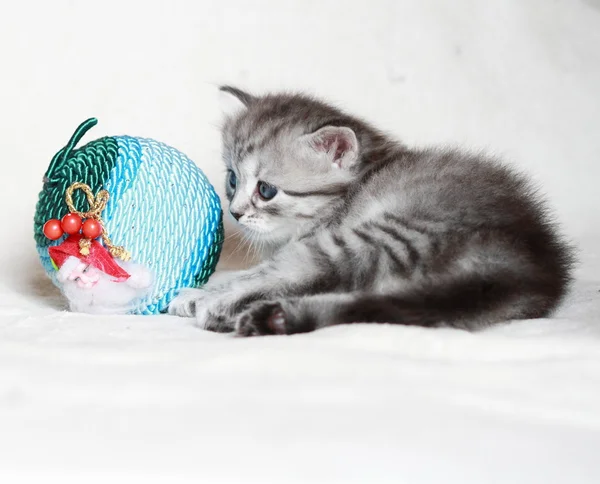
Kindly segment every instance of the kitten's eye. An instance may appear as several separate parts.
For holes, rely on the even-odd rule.
[[[229,187],[233,190],[235,190],[237,183],[237,179],[235,174],[231,169],[228,174],[228,181]]]
[[[257,185],[259,196],[264,200],[270,200],[275,197],[278,192],[277,188],[264,182],[259,181]]]

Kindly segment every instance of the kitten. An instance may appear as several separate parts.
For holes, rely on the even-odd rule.
[[[445,326],[473,330],[507,320],[545,317],[557,306],[566,291],[573,262],[571,248],[563,242],[549,218],[543,203],[524,177],[493,160],[457,151],[435,149],[411,150],[357,118],[307,96],[281,94],[258,97],[226,85],[220,89],[238,104],[223,126],[223,155],[228,172],[226,184],[231,215],[270,255],[258,266],[210,280],[202,289],[185,290],[170,304],[170,314],[196,318],[202,328],[224,332],[234,331],[243,336],[306,332],[332,325],[357,322],[382,322],[431,327]]]

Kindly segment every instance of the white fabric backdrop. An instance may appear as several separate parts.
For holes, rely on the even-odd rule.
[[[599,482],[600,404],[599,250],[600,108],[600,2],[596,0],[473,0],[269,1],[218,0],[22,1],[0,5],[0,125],[3,160],[0,187],[2,226],[0,292],[0,475],[50,478],[64,476],[85,480],[176,476],[202,482],[334,482],[336,478],[344,482]],[[216,86],[223,81],[259,92],[269,89],[301,89],[326,97],[374,122],[411,144],[449,143],[498,153],[532,175],[548,195],[560,221],[581,250],[582,263],[573,295],[555,319],[506,326],[479,335],[408,328],[354,326],[294,337],[243,341],[195,330],[187,321],[170,318],[93,318],[61,312],[61,301],[41,276],[32,238],[32,214],[46,165],[82,119],[95,115],[101,122],[88,136],[126,134],[153,137],[177,147],[196,161],[221,192]],[[240,262],[225,255],[229,266]]]

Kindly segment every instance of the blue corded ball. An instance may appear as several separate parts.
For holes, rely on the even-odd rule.
[[[126,136],[103,137],[76,149],[83,135],[98,122],[92,118],[81,124],[67,145],[54,156],[44,177],[44,183],[36,209],[34,228],[37,249],[41,262],[50,278],[64,293],[72,310],[97,313],[157,314],[166,310],[170,302],[182,288],[202,286],[214,271],[219,257],[224,237],[220,200],[213,187],[201,170],[183,153],[163,143],[151,139]],[[100,236],[90,229],[94,224],[103,231]],[[65,222],[62,217],[70,213],[75,213]],[[78,230],[80,218],[84,225]]]

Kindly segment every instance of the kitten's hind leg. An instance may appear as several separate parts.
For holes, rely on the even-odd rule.
[[[267,301],[257,301],[251,304],[241,313],[237,317],[234,328],[239,336],[251,336],[275,334],[291,334],[309,332],[327,326],[341,323],[339,313],[341,309],[353,307],[361,294],[330,293],[301,297],[285,298]],[[384,318],[385,314],[379,315]],[[353,321],[347,319],[348,323]]]
[[[257,301],[249,305],[237,318],[235,324],[235,332],[241,336],[253,336],[275,334],[290,334],[310,332],[322,328],[339,324],[360,323],[390,323],[433,327],[439,325],[440,317],[437,311],[411,305],[397,297],[364,293],[330,293],[303,297],[264,301]]]
[[[352,323],[387,323],[428,327],[446,326],[469,330],[473,330],[505,320],[542,317],[552,310],[556,298],[549,294],[547,288],[532,281],[497,275],[495,279],[487,280],[477,276],[456,278],[452,281],[417,287],[394,294],[376,294],[363,292],[322,294],[304,297],[275,299],[270,301],[259,301],[249,304],[235,321],[235,331],[242,336],[302,333],[333,325]]]

